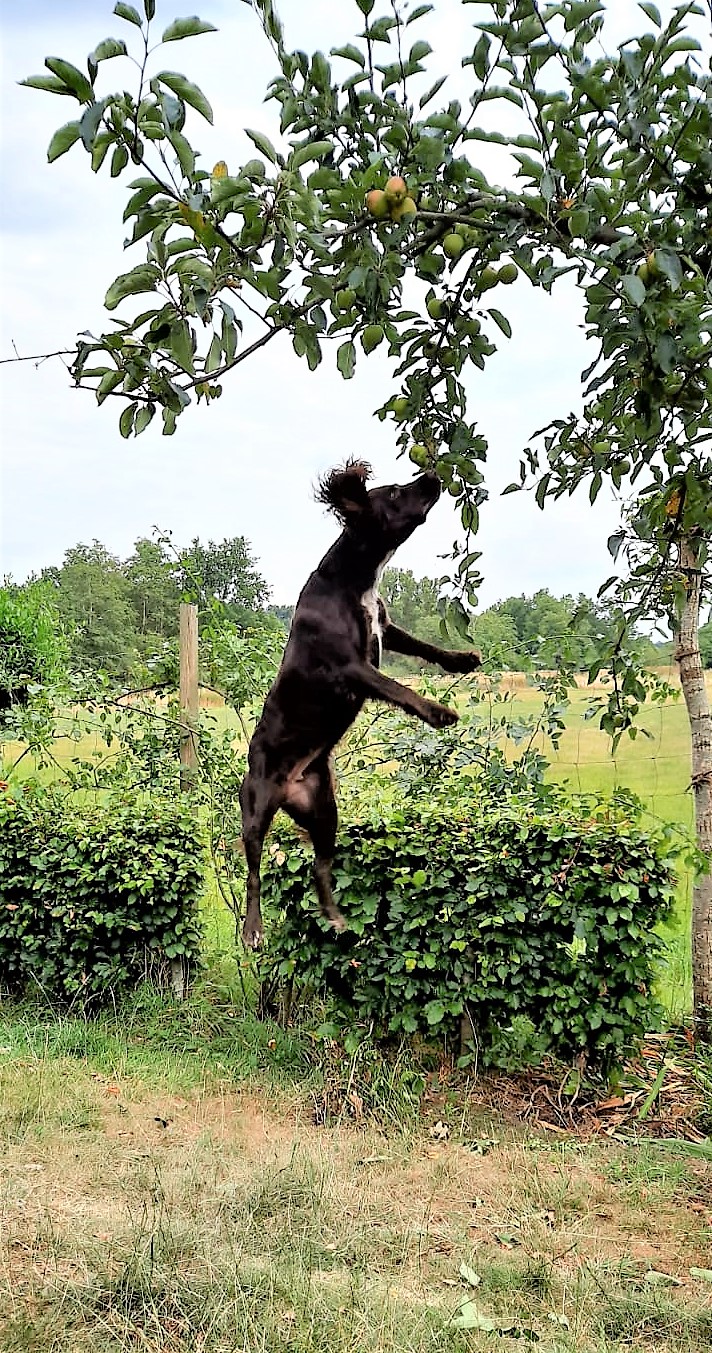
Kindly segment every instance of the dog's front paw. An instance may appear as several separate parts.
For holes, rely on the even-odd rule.
[[[453,709],[434,702],[427,705],[427,721],[434,729],[441,729],[451,725],[457,722],[459,718],[457,712]]]
[[[454,655],[457,660],[455,670],[462,673],[469,673],[481,667],[482,663],[481,653],[475,650],[458,652]]]

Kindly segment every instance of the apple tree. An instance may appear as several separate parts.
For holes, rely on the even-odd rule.
[[[351,0],[357,33],[329,54],[288,51],[272,0],[249,0],[275,53],[271,124],[247,132],[257,153],[243,165],[202,165],[194,141],[195,116],[213,120],[208,98],[192,81],[164,65],[168,45],[212,30],[197,17],[174,20],[155,40],[155,0],[143,0],[143,13],[119,0],[122,35],[100,41],[82,68],[62,58],[46,58],[47,72],[24,82],[77,102],[77,115],[51,138],[50,161],[75,147],[95,172],[129,179],[125,214],[140,260],[110,283],[105,299],[112,327],[77,342],[70,367],[76,385],[122,401],[120,433],[137,436],[158,413],[168,435],[190,403],[218,399],[224,379],[259,348],[286,339],[313,370],[330,349],[345,380],[369,352],[386,349],[393,362],[396,388],[378,413],[417,466],[432,465],[456,500],[467,539],[455,563],[465,599],[473,600],[479,578],[473,541],[485,488],[486,441],[468,416],[464,381],[471,366],[481,369],[511,328],[501,298],[520,275],[548,291],[568,273],[581,288],[593,360],[583,379],[583,409],[543,430],[525,451],[516,488],[534,486],[539,504],[586,486],[593,502],[605,483],[634,496],[627,528],[611,540],[611,551],[631,566],[609,584],[620,616],[617,635],[596,660],[614,675],[601,723],[615,738],[632,725],[647,686],[628,652],[631,621],[650,614],[673,614],[694,739],[702,732],[702,755],[693,750],[699,845],[712,848],[712,739],[694,641],[712,508],[710,329],[712,87],[695,29],[707,34],[710,2],[678,4],[665,22],[654,3],[642,3],[643,30],[607,53],[603,0],[470,0],[475,31],[461,61],[469,84],[466,102],[451,96],[420,26],[432,5],[384,0]],[[695,889],[695,1011],[703,1028],[712,1007],[712,880]],[[476,142],[497,142],[510,164],[509,186],[492,185],[477,164]],[[132,89],[110,92],[111,61],[132,52],[138,72]]]
[[[511,152],[520,162],[525,197],[539,191],[565,240],[563,251],[583,292],[586,331],[594,358],[583,376],[583,411],[559,419],[536,436],[522,457],[518,487],[535,485],[538,505],[586,487],[592,503],[606,482],[629,497],[622,528],[611,537],[608,549],[622,567],[600,590],[618,605],[619,631],[597,656],[591,678],[604,666],[614,674],[613,690],[600,722],[615,740],[630,726],[646,693],[638,672],[622,651],[626,634],[640,618],[665,618],[676,636],[676,654],[690,723],[697,843],[705,858],[694,888],[692,938],[694,1002],[698,1028],[709,1035],[712,1018],[712,879],[707,866],[712,847],[712,725],[699,648],[699,613],[706,591],[712,520],[712,90],[709,35],[712,4],[677,5],[665,23],[655,4],[641,3],[647,29],[607,56],[602,41],[605,10],[601,2],[542,5],[503,0],[479,6],[481,32],[500,44],[496,75],[518,99],[523,121],[536,134],[537,149],[522,157],[510,137]]]

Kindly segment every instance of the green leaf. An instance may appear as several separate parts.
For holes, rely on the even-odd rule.
[[[165,71],[159,73],[155,78],[202,115],[209,123],[213,124],[213,112],[210,104],[198,86],[189,81],[179,73]]]
[[[418,40],[411,48],[408,59],[409,63],[414,64],[419,62],[432,52],[432,47],[426,40]]]
[[[134,431],[136,436],[140,435],[150,423],[155,413],[155,406],[151,404],[144,404],[138,411],[134,423]]]
[[[512,338],[512,330],[511,325],[507,318],[497,308],[490,308],[488,312],[489,314],[507,338]]]
[[[180,132],[172,131],[168,135],[168,139],[176,154],[184,178],[191,179],[195,171],[195,165],[196,157],[192,147],[185,137]]]
[[[136,9],[131,5],[122,1],[124,0],[118,0],[114,8],[114,14],[139,27],[139,29],[142,25],[142,21],[140,16]]]
[[[137,403],[131,403],[122,413],[119,422],[119,429],[121,437],[126,439],[130,436],[133,429],[134,415],[137,410]]]
[[[111,391],[123,382],[125,374],[122,370],[109,370],[102,378],[96,392],[98,404],[102,404]]]
[[[202,20],[197,15],[188,17],[175,19],[164,31],[160,40],[164,43],[175,41],[205,33],[218,31],[216,27],[210,23]]]
[[[291,159],[290,167],[295,170],[299,168],[303,164],[311,160],[317,160],[322,158],[333,150],[332,142],[323,140],[313,142],[301,147],[294,152]]]
[[[190,374],[194,374],[193,354],[191,332],[186,321],[181,320],[172,326],[170,340],[170,352],[182,368]]]
[[[446,1009],[442,1002],[438,1000],[429,1001],[424,1010],[428,1025],[433,1026],[442,1022],[446,1014]]]
[[[692,1266],[689,1271],[692,1277],[701,1280],[712,1282],[712,1269],[703,1268]]]
[[[672,249],[668,247],[662,247],[654,251],[655,264],[660,273],[667,277],[672,290],[677,290],[680,286],[683,277],[682,266],[678,254]]]
[[[582,208],[572,212],[568,220],[569,228],[572,237],[575,238],[585,239],[588,233],[590,225],[590,214],[587,208]]]
[[[471,1287],[479,1287],[481,1280],[481,1276],[464,1262],[460,1265],[459,1274]]]
[[[419,99],[419,108],[422,109],[432,100],[442,87],[448,78],[446,75],[439,78]]]
[[[348,341],[340,346],[337,352],[337,367],[345,381],[351,379],[354,374],[356,359],[356,350],[353,341]]]
[[[696,40],[690,37],[681,36],[666,44],[664,50],[666,56],[671,53],[679,52],[700,51],[701,47],[700,43]]]
[[[637,307],[643,306],[646,296],[646,288],[641,278],[634,273],[624,275],[621,280],[623,288],[630,301]]]
[[[475,74],[480,81],[483,83],[487,76],[489,68],[489,52],[491,40],[488,34],[482,33],[476,45],[471,59]]]
[[[464,1330],[478,1330],[483,1332],[492,1333],[496,1328],[495,1323],[481,1312],[474,1302],[468,1301],[463,1304],[458,1315],[454,1317],[451,1322],[454,1327]]]
[[[343,47],[331,49],[330,55],[334,56],[338,56],[356,63],[363,69],[365,66],[365,58],[362,52],[352,44],[348,44]]]
[[[74,121],[66,124],[55,132],[51,140],[47,153],[48,162],[52,163],[63,154],[81,137],[81,127],[79,121]]]
[[[95,139],[91,154],[91,165],[92,171],[96,173],[101,166],[112,142],[114,138],[110,133],[99,133]]]
[[[118,177],[126,166],[128,162],[128,149],[123,145],[117,145],[112,156],[110,171],[112,177]]]
[[[278,155],[278,153],[268,138],[260,132],[247,128],[245,128],[246,133],[261,153],[273,164],[283,163],[282,157]]]
[[[469,532],[477,532],[479,527],[479,513],[476,504],[472,502],[465,501],[462,506],[460,514],[462,524],[465,530]]]
[[[73,92],[66,86],[64,82],[55,76],[35,75],[18,82],[20,86],[28,87],[65,96],[74,97]]]
[[[639,7],[648,18],[659,28],[662,26],[662,22],[660,13],[656,5],[652,3],[640,3]]]
[[[48,57],[45,61],[45,65],[57,78],[61,79],[64,83],[81,102],[92,102],[94,98],[93,86],[82,72],[72,64],[60,58]]]
[[[98,63],[122,55],[127,55],[127,50],[125,42],[123,40],[110,37],[98,44],[89,57],[89,62]]]
[[[535,500],[540,509],[543,509],[545,501],[548,491],[551,478],[551,474],[546,472],[539,481],[535,493]]]
[[[81,137],[85,149],[91,153],[104,111],[104,101],[91,103],[85,110],[80,121]]]
[[[113,310],[127,296],[155,290],[156,284],[160,278],[160,273],[158,268],[150,264],[140,264],[128,273],[119,276],[111,285],[107,291],[104,301],[106,309]]]
[[[682,1286],[681,1280],[674,1276],[659,1270],[655,1270],[651,1268],[644,1275],[644,1281],[652,1285]]]

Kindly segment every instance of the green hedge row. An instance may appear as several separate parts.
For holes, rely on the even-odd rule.
[[[194,824],[181,810],[151,804],[137,796],[134,802],[112,802],[100,807],[71,805],[56,790],[31,785],[18,795],[0,792],[0,987],[19,993],[34,989],[62,999],[100,998],[164,969],[168,958],[199,959],[201,936],[197,906],[203,883],[203,852]]]
[[[279,821],[266,854],[265,900],[274,918],[262,970],[266,979],[331,995],[343,1027],[358,1024],[382,1034],[421,1034],[458,1040],[463,1016],[472,1022],[483,1061],[497,1061],[519,1016],[534,1028],[537,1047],[569,1060],[583,1055],[590,1064],[611,1065],[658,1017],[651,987],[662,944],[654,928],[670,915],[674,881],[663,845],[629,820],[612,820],[580,805],[543,810],[473,806],[469,819],[457,803],[453,813],[416,806],[373,823],[343,824],[335,869],[335,894],[350,928],[338,935],[316,917],[311,852],[288,824]]]

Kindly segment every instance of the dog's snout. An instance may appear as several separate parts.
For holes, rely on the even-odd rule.
[[[439,498],[442,488],[441,482],[437,474],[431,471],[427,471],[419,476],[416,482],[423,492],[424,496],[427,497],[432,505]]]

